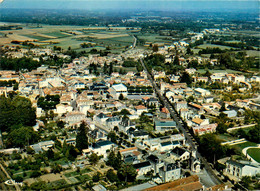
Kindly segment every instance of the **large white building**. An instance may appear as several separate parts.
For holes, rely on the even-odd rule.
[[[128,92],[127,93],[127,88],[124,84],[120,83],[122,84],[117,84],[112,86],[110,89],[110,93],[113,98],[118,99],[121,93],[124,97],[126,97]]]
[[[244,176],[254,176],[258,174],[260,174],[260,164],[254,163],[247,161],[240,161],[228,160],[227,162],[226,160],[226,165],[225,174],[230,175],[228,176],[232,179],[240,179]]]

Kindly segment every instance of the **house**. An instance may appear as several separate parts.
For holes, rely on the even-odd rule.
[[[55,113],[56,113],[60,116],[66,113],[71,112],[72,112],[73,108],[72,106],[63,104],[57,104],[56,107]]]
[[[127,117],[123,117],[121,121],[118,126],[119,127],[119,131],[121,131],[127,134],[128,134],[130,129],[134,129],[133,130],[135,129],[135,124]]]
[[[94,191],[107,191],[107,190],[102,184],[98,184],[98,185],[93,186],[91,190]]]
[[[129,136],[132,141],[134,138],[137,139],[144,139],[142,140],[147,139],[149,138],[149,134],[145,131],[139,130],[135,130],[131,132],[129,130]]]
[[[226,111],[224,111],[222,112],[228,116],[226,117],[233,118],[237,116],[237,111],[235,110],[230,110]]]
[[[106,120],[109,118],[106,114],[102,113],[99,113],[99,114],[95,116],[94,121],[95,121],[101,124],[106,124]]]
[[[137,177],[140,176],[144,175],[151,171],[152,170],[152,166],[150,162],[148,161],[144,161],[146,162],[136,163],[138,164],[133,164],[133,167],[136,169],[137,173]]]
[[[175,147],[171,152],[171,154],[175,160],[179,160],[181,161],[186,160],[190,158],[190,152],[187,150],[183,148],[179,147]]]
[[[55,141],[50,140],[48,141],[39,142],[38,144],[30,145],[31,148],[37,153],[45,151],[49,150],[48,149],[53,147],[55,143],[53,142]]]
[[[195,88],[194,91],[195,95],[199,97],[202,96],[202,97],[211,95],[211,92],[205,89],[201,88]]]
[[[123,84],[121,84],[123,83],[114,85],[110,88],[110,92],[111,96],[115,99],[118,99],[121,93],[124,97],[126,97],[128,92],[127,91],[127,87]]]
[[[181,175],[181,168],[175,164],[173,163],[165,163],[165,165],[159,169],[159,175],[162,179],[162,180],[164,183],[180,179]]]
[[[152,166],[152,170],[153,168],[154,172],[153,174],[156,175],[158,172],[159,174],[159,169],[164,166],[164,162],[155,155],[152,154],[148,156],[147,159],[151,164]]]
[[[128,148],[119,150],[120,153],[123,157],[124,162],[127,163],[132,163],[137,161],[141,158],[141,154],[138,150],[137,147],[130,147],[132,148]]]
[[[254,163],[247,161],[241,161],[227,160],[225,164],[226,164],[225,173],[227,175],[232,179],[238,180],[245,176],[255,176],[260,173],[260,164],[258,163]]]
[[[195,135],[200,135],[198,136],[208,133],[212,133],[216,132],[216,129],[218,125],[219,124],[215,123],[213,124],[209,124],[197,126],[193,126],[192,128]]]
[[[174,121],[165,121],[155,120],[154,124],[155,126],[155,131],[160,132],[170,130],[174,130],[172,129],[176,128],[176,122]]]
[[[169,110],[165,107],[164,106],[161,110],[160,115],[161,118],[165,119],[170,118],[170,114]]]
[[[100,140],[102,141],[99,141],[95,143],[91,146],[90,145],[89,150],[98,155],[103,155],[105,159],[107,156],[108,151],[107,153],[107,151],[111,150],[111,149],[116,147],[117,145],[113,143],[112,142],[107,140],[106,141]]]
[[[137,105],[139,106],[135,106],[135,108],[136,114],[140,116],[143,112],[148,112],[147,106],[146,108],[144,105]]]
[[[172,142],[170,141],[166,141],[168,142],[164,142],[160,143],[159,148],[159,149],[161,152],[168,151],[174,148],[174,146]]]
[[[174,105],[175,109],[179,112],[180,109],[187,109],[188,108],[187,103],[186,101],[182,101],[178,102],[175,102]]]
[[[195,125],[205,125],[209,124],[209,119],[203,119],[197,118],[193,118],[192,120],[192,124]]]
[[[66,120],[65,118],[66,123],[68,123],[70,125],[81,122],[82,121],[85,119],[85,114],[77,111],[71,111],[73,112],[69,112],[66,116]]]
[[[121,121],[119,117],[115,116],[116,117],[111,117],[107,119],[106,120],[106,126],[111,129],[112,129],[116,126],[118,126]]]

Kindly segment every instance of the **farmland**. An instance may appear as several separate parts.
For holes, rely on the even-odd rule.
[[[88,52],[93,48],[99,50],[103,50],[108,47],[116,52],[119,51],[119,52],[132,45],[134,38],[133,40],[132,32],[136,32],[140,29],[136,28],[129,29],[124,27],[95,27],[73,26],[67,26],[43,25],[39,26],[31,25],[21,25],[22,29],[20,30],[6,30],[0,31],[0,45],[15,46],[10,42],[17,41],[21,43],[27,41],[36,45],[41,46],[50,46],[48,47],[58,46],[65,50],[69,48],[80,51],[84,50]],[[96,45],[89,48],[81,48],[80,44],[85,43],[92,43]]]

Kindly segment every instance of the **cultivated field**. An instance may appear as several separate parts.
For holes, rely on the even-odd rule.
[[[0,45],[17,46],[11,43],[13,41],[17,41],[21,42],[28,41],[36,45],[43,46],[50,46],[48,47],[58,46],[65,50],[70,47],[76,50],[84,50],[87,52],[94,48],[102,50],[108,47],[116,51],[120,51],[125,49],[125,47],[129,47],[133,43],[134,39],[132,36],[132,32],[137,32],[141,29],[135,28],[131,29],[123,27],[95,27],[73,26],[69,26],[37,25],[22,25],[18,25],[24,28],[20,30],[4,30],[0,31]],[[96,43],[96,47],[86,48],[82,49],[80,44],[85,43]]]

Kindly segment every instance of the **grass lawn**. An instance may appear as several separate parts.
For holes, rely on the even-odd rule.
[[[260,148],[251,148],[247,150],[247,153],[255,160],[259,163],[260,163]]]
[[[219,134],[221,135],[217,135],[218,139],[222,140],[223,142],[230,141],[238,139],[228,134]]]
[[[63,179],[55,181],[54,181],[50,183],[47,184],[49,189],[54,190],[55,189],[59,189],[67,185],[67,182]]]
[[[209,70],[210,73],[234,73],[232,74],[237,73],[242,73],[242,72],[234,70],[228,69],[224,70]],[[204,69],[198,69],[197,72],[201,74],[205,73],[207,71]]]
[[[93,171],[89,168],[84,168],[86,169],[81,170],[82,175],[83,174]]]
[[[87,175],[83,175],[75,177],[77,179],[80,181],[84,181],[83,182],[91,179],[91,177],[90,176],[86,174]]]
[[[75,171],[68,173],[65,174],[66,177],[73,177],[79,175],[79,173]]]
[[[234,148],[239,150],[241,153],[243,149],[247,147],[253,146],[257,146],[257,144],[252,142],[247,141],[247,142],[239,144],[234,145],[231,147],[235,147]]]

